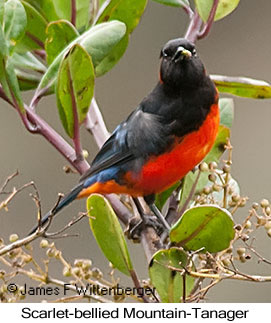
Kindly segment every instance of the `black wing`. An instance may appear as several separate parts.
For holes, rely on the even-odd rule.
[[[143,161],[149,156],[159,154],[166,147],[168,147],[169,140],[167,133],[167,126],[164,125],[160,117],[151,113],[143,112],[140,105],[128,118],[127,120],[119,125],[102,147],[91,164],[91,168],[81,177],[81,181],[92,175],[110,167],[119,165],[123,165],[132,160]]]

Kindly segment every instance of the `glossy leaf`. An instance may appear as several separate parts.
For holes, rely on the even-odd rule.
[[[88,214],[90,215],[89,222],[91,228],[96,240],[103,252],[107,259],[119,270],[128,276],[133,268],[127,246],[123,232],[119,222],[115,213],[108,201],[102,195],[94,194],[88,198],[87,203]]]
[[[60,19],[56,12],[54,2],[56,0],[23,0],[28,3],[38,11],[48,22],[53,21]],[[68,2],[66,1],[62,1],[66,3]]]
[[[68,21],[64,20],[59,20],[57,21],[51,22],[48,26],[46,31],[47,37],[45,43],[45,48],[47,55],[47,61],[49,65],[50,65],[60,52],[73,40],[77,37],[79,36],[79,34],[72,24]]]
[[[9,91],[8,96],[11,100],[13,102],[16,104],[21,113],[25,113],[25,111],[23,101],[22,99],[18,81],[13,64],[12,63],[10,60],[7,60],[5,67],[6,80],[8,85]]]
[[[176,7],[182,7],[186,6],[189,7],[190,5],[188,0],[153,0],[153,1],[166,5]]]
[[[220,117],[220,124],[225,126],[226,127],[230,128],[232,127],[234,112],[234,104],[233,99],[229,98],[221,98],[220,100],[219,98]]]
[[[9,0],[5,3],[4,28],[5,36],[7,40],[10,51],[12,51],[14,47],[15,47],[17,43],[23,36],[26,28],[27,22],[27,18],[26,13],[24,7],[20,1],[18,0]]]
[[[2,25],[4,20],[5,5],[5,1],[4,0],[0,0],[0,25]]]
[[[257,80],[249,78],[243,77],[233,77],[217,75],[211,75],[211,77],[220,92],[229,93],[238,96],[250,98],[261,99],[266,99],[271,98],[271,84],[264,81]]]
[[[88,111],[94,90],[94,69],[91,58],[87,52],[80,45],[76,44],[69,51],[64,58],[59,69],[56,92],[58,107],[62,123],[68,135],[72,138],[74,137],[74,126],[78,119],[80,125],[84,120]]]
[[[89,14],[90,10],[91,1],[87,0],[77,0],[76,3],[76,28],[80,30],[83,28],[87,27],[90,18]]]
[[[101,63],[97,65],[95,70],[96,72],[96,76],[98,77],[103,75],[109,71],[120,59],[125,52],[128,46],[129,41],[129,37],[127,33],[126,33],[119,43],[116,44],[116,45],[105,59],[101,61]]]
[[[148,0],[125,0],[127,1],[119,0],[112,0],[109,2],[105,2],[101,8],[99,13],[98,21],[97,19],[96,24],[108,21],[117,20],[121,21],[125,23],[127,28],[127,33],[130,34],[138,24],[141,17],[145,9]]]
[[[65,53],[75,44],[80,44],[91,55],[94,68],[98,65],[109,55],[111,51],[114,47],[122,38],[125,34],[126,30],[125,24],[118,21],[113,21],[108,23],[100,24],[91,28],[73,41],[58,55],[49,67],[42,79],[36,92],[36,96],[41,89],[52,86],[55,81],[59,66],[62,59]]]
[[[47,22],[43,16],[32,6],[26,1],[21,1],[24,7],[27,17],[27,24],[24,37],[21,40],[16,48],[16,51],[23,52],[36,49],[42,49],[46,36],[45,29],[46,31]]]
[[[47,69],[31,52],[22,53],[18,53],[14,52],[12,56],[11,55],[10,60],[16,69],[17,68],[28,69],[42,73],[45,73]]]
[[[183,294],[183,278],[179,272],[175,270],[169,268],[169,266],[179,269],[181,272],[187,263],[187,258],[186,253],[177,248],[174,247],[166,250],[162,249],[155,253],[150,263],[149,268],[149,276],[150,276],[152,285],[156,288],[162,302],[165,303],[174,303],[181,302]],[[187,275],[185,279],[186,279],[186,295],[188,295],[192,290],[194,283],[194,278]]]
[[[231,241],[234,237],[235,234],[234,225],[230,212],[215,205],[208,205],[206,206],[199,206],[188,209],[174,226],[170,229],[170,241],[184,247],[185,249],[194,251],[203,248],[204,250],[212,253],[221,251],[229,247]]]
[[[219,20],[228,15],[234,10],[235,10],[238,5],[240,1],[241,0],[219,0],[219,3],[216,12],[215,17],[215,21]],[[198,12],[202,19],[206,22],[209,16],[209,14],[213,5],[213,0],[195,0],[195,4]]]

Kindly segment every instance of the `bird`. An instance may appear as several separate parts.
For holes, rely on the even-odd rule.
[[[133,197],[143,197],[153,212],[157,215],[158,209],[154,206],[155,194],[162,192],[180,180],[190,171],[202,161],[214,144],[218,131],[220,119],[218,103],[219,95],[202,62],[193,43],[183,38],[178,38],[169,41],[163,46],[160,55],[160,64],[159,79],[153,89],[141,102],[125,121],[121,122],[101,148],[94,159],[89,169],[80,179],[79,183],[68,193],[63,198],[56,207],[45,215],[31,233],[35,232],[37,228],[44,225],[52,215],[57,213],[76,199],[86,197],[94,193],[107,194],[112,193],[127,194]],[[166,222],[162,215],[162,222]]]

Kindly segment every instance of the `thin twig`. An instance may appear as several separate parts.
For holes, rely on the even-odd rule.
[[[51,233],[47,233],[44,235],[48,238],[56,238],[56,236],[57,236],[65,231],[77,223],[83,218],[87,216],[87,213],[80,213],[76,218],[72,220],[61,229],[58,231]],[[62,235],[61,237],[63,237]]]
[[[15,177],[19,175],[19,173],[17,169],[15,172],[7,177],[2,186],[0,189],[0,194],[6,193],[4,194],[11,194],[8,192],[4,192],[5,189],[8,183]]]
[[[132,269],[133,270],[129,270],[130,274],[131,277],[137,290],[140,290],[142,288],[140,284],[139,280],[135,271]],[[149,303],[150,302],[148,298],[144,295],[142,295],[142,298],[145,303]]]

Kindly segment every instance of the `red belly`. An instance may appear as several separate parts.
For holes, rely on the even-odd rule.
[[[219,122],[219,109],[217,104],[214,104],[211,108],[211,110],[206,119],[198,131],[195,131],[188,135],[169,152],[160,156],[151,159],[146,163],[135,183],[134,190],[142,191],[140,195],[147,195],[161,192],[182,178],[198,164],[199,164],[211,149],[215,141],[218,132]]]

